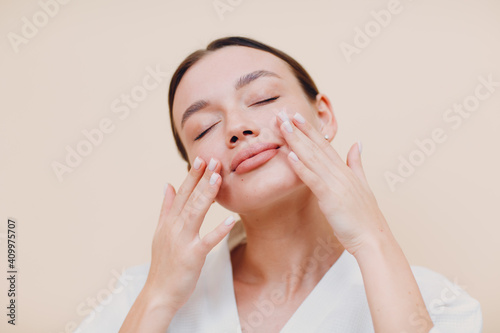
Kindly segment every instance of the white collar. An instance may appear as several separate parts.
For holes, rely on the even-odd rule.
[[[206,298],[209,315],[214,322],[214,328],[222,332],[241,332],[240,324],[235,297],[230,252],[236,245],[246,242],[246,234],[240,219],[227,236],[223,240],[209,255],[202,271],[203,293]],[[327,316],[331,315],[332,311],[337,311],[342,308],[341,299],[348,290],[348,285],[359,276],[359,269],[355,258],[345,250],[326,273],[292,316],[281,331],[282,333],[315,331]]]

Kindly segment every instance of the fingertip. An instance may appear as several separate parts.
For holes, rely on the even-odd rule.
[[[235,220],[235,218],[231,215],[227,217],[224,221],[224,225],[226,226],[230,226],[234,224]]]
[[[214,171],[214,172],[219,173],[219,175],[221,174],[222,166],[222,162],[220,160],[216,159],[215,162],[216,160],[216,165]]]
[[[199,170],[204,161],[203,159],[198,156],[197,155],[193,163],[193,167],[195,170]]]
[[[347,154],[347,156],[351,158],[358,159],[360,155],[359,144],[359,142],[353,144],[350,148]]]
[[[219,243],[228,235],[232,228],[235,224],[235,219],[231,214],[221,223],[213,230],[203,237],[202,240],[205,249],[207,253]]]
[[[167,194],[171,194],[175,195],[175,188],[169,183],[165,183],[164,185],[163,192],[164,196],[167,196]]]
[[[288,155],[288,156],[292,161],[297,162],[299,161],[298,156],[292,151],[290,151]]]
[[[214,171],[217,165],[217,161],[213,158],[211,158],[209,163],[208,166],[208,170],[213,171]]]
[[[284,122],[283,122],[280,127],[282,130],[288,133],[292,133],[293,132],[293,128],[292,123],[288,120]]]
[[[290,119],[287,114],[285,109],[283,108],[278,114],[278,116],[283,123],[287,121],[290,121]]]
[[[221,178],[220,174],[219,174],[215,172],[211,175],[211,176],[209,180],[209,184],[211,185],[215,185],[219,180]]]
[[[297,121],[298,123],[303,124],[306,122],[305,118],[298,112],[296,112],[293,117],[293,119]]]

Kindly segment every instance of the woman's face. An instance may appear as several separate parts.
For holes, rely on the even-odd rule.
[[[222,184],[216,199],[222,206],[236,213],[247,213],[268,206],[300,189],[304,190],[305,186],[292,169],[286,157],[290,150],[281,133],[276,121],[276,115],[283,109],[290,118],[298,111],[318,129],[319,123],[315,106],[310,103],[300,86],[298,81],[284,61],[267,52],[247,47],[229,46],[207,55],[188,70],[182,79],[176,91],[173,107],[174,123],[186,150],[191,166],[197,155],[208,163],[212,157],[218,160],[222,165],[221,172]],[[254,145],[266,143],[272,148],[242,163],[234,171],[234,159],[238,153]]]

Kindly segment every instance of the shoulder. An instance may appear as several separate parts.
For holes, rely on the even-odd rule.
[[[138,295],[144,286],[149,270],[150,264],[148,263],[129,267],[120,271],[116,270],[112,270],[110,279],[103,289],[98,292],[96,302],[93,302],[95,306],[92,309],[88,308],[76,312],[84,318],[73,333],[81,333],[118,332],[125,318]]]
[[[443,275],[425,267],[419,266],[411,266],[412,271],[416,280],[430,316],[434,323],[435,327],[431,332],[434,333],[443,332],[482,332],[482,313],[480,303],[466,292],[466,286],[460,286],[457,280],[451,281]],[[412,320],[417,324],[419,319],[417,315]]]

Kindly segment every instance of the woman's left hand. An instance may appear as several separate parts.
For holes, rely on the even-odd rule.
[[[292,120],[286,120],[287,116],[283,112],[278,119],[281,131],[291,150],[288,157],[295,172],[317,197],[320,209],[332,227],[336,237],[348,252],[356,258],[361,272],[375,332],[429,332],[433,324],[410,266],[403,252],[395,240],[371,190],[366,179],[361,162],[361,155],[357,144],[353,145],[347,155],[346,163],[344,163],[329,141],[299,114],[295,114]],[[420,318],[416,322],[414,318]]]
[[[294,170],[304,183],[308,186],[318,199],[320,208],[332,227],[335,235],[347,251],[354,255],[359,250],[380,236],[390,234],[389,227],[367,182],[361,161],[361,154],[357,143],[353,145],[347,154],[347,166],[327,139],[320,133],[301,115],[296,113],[291,120],[283,111],[276,117],[282,133],[291,150],[288,157]]]

